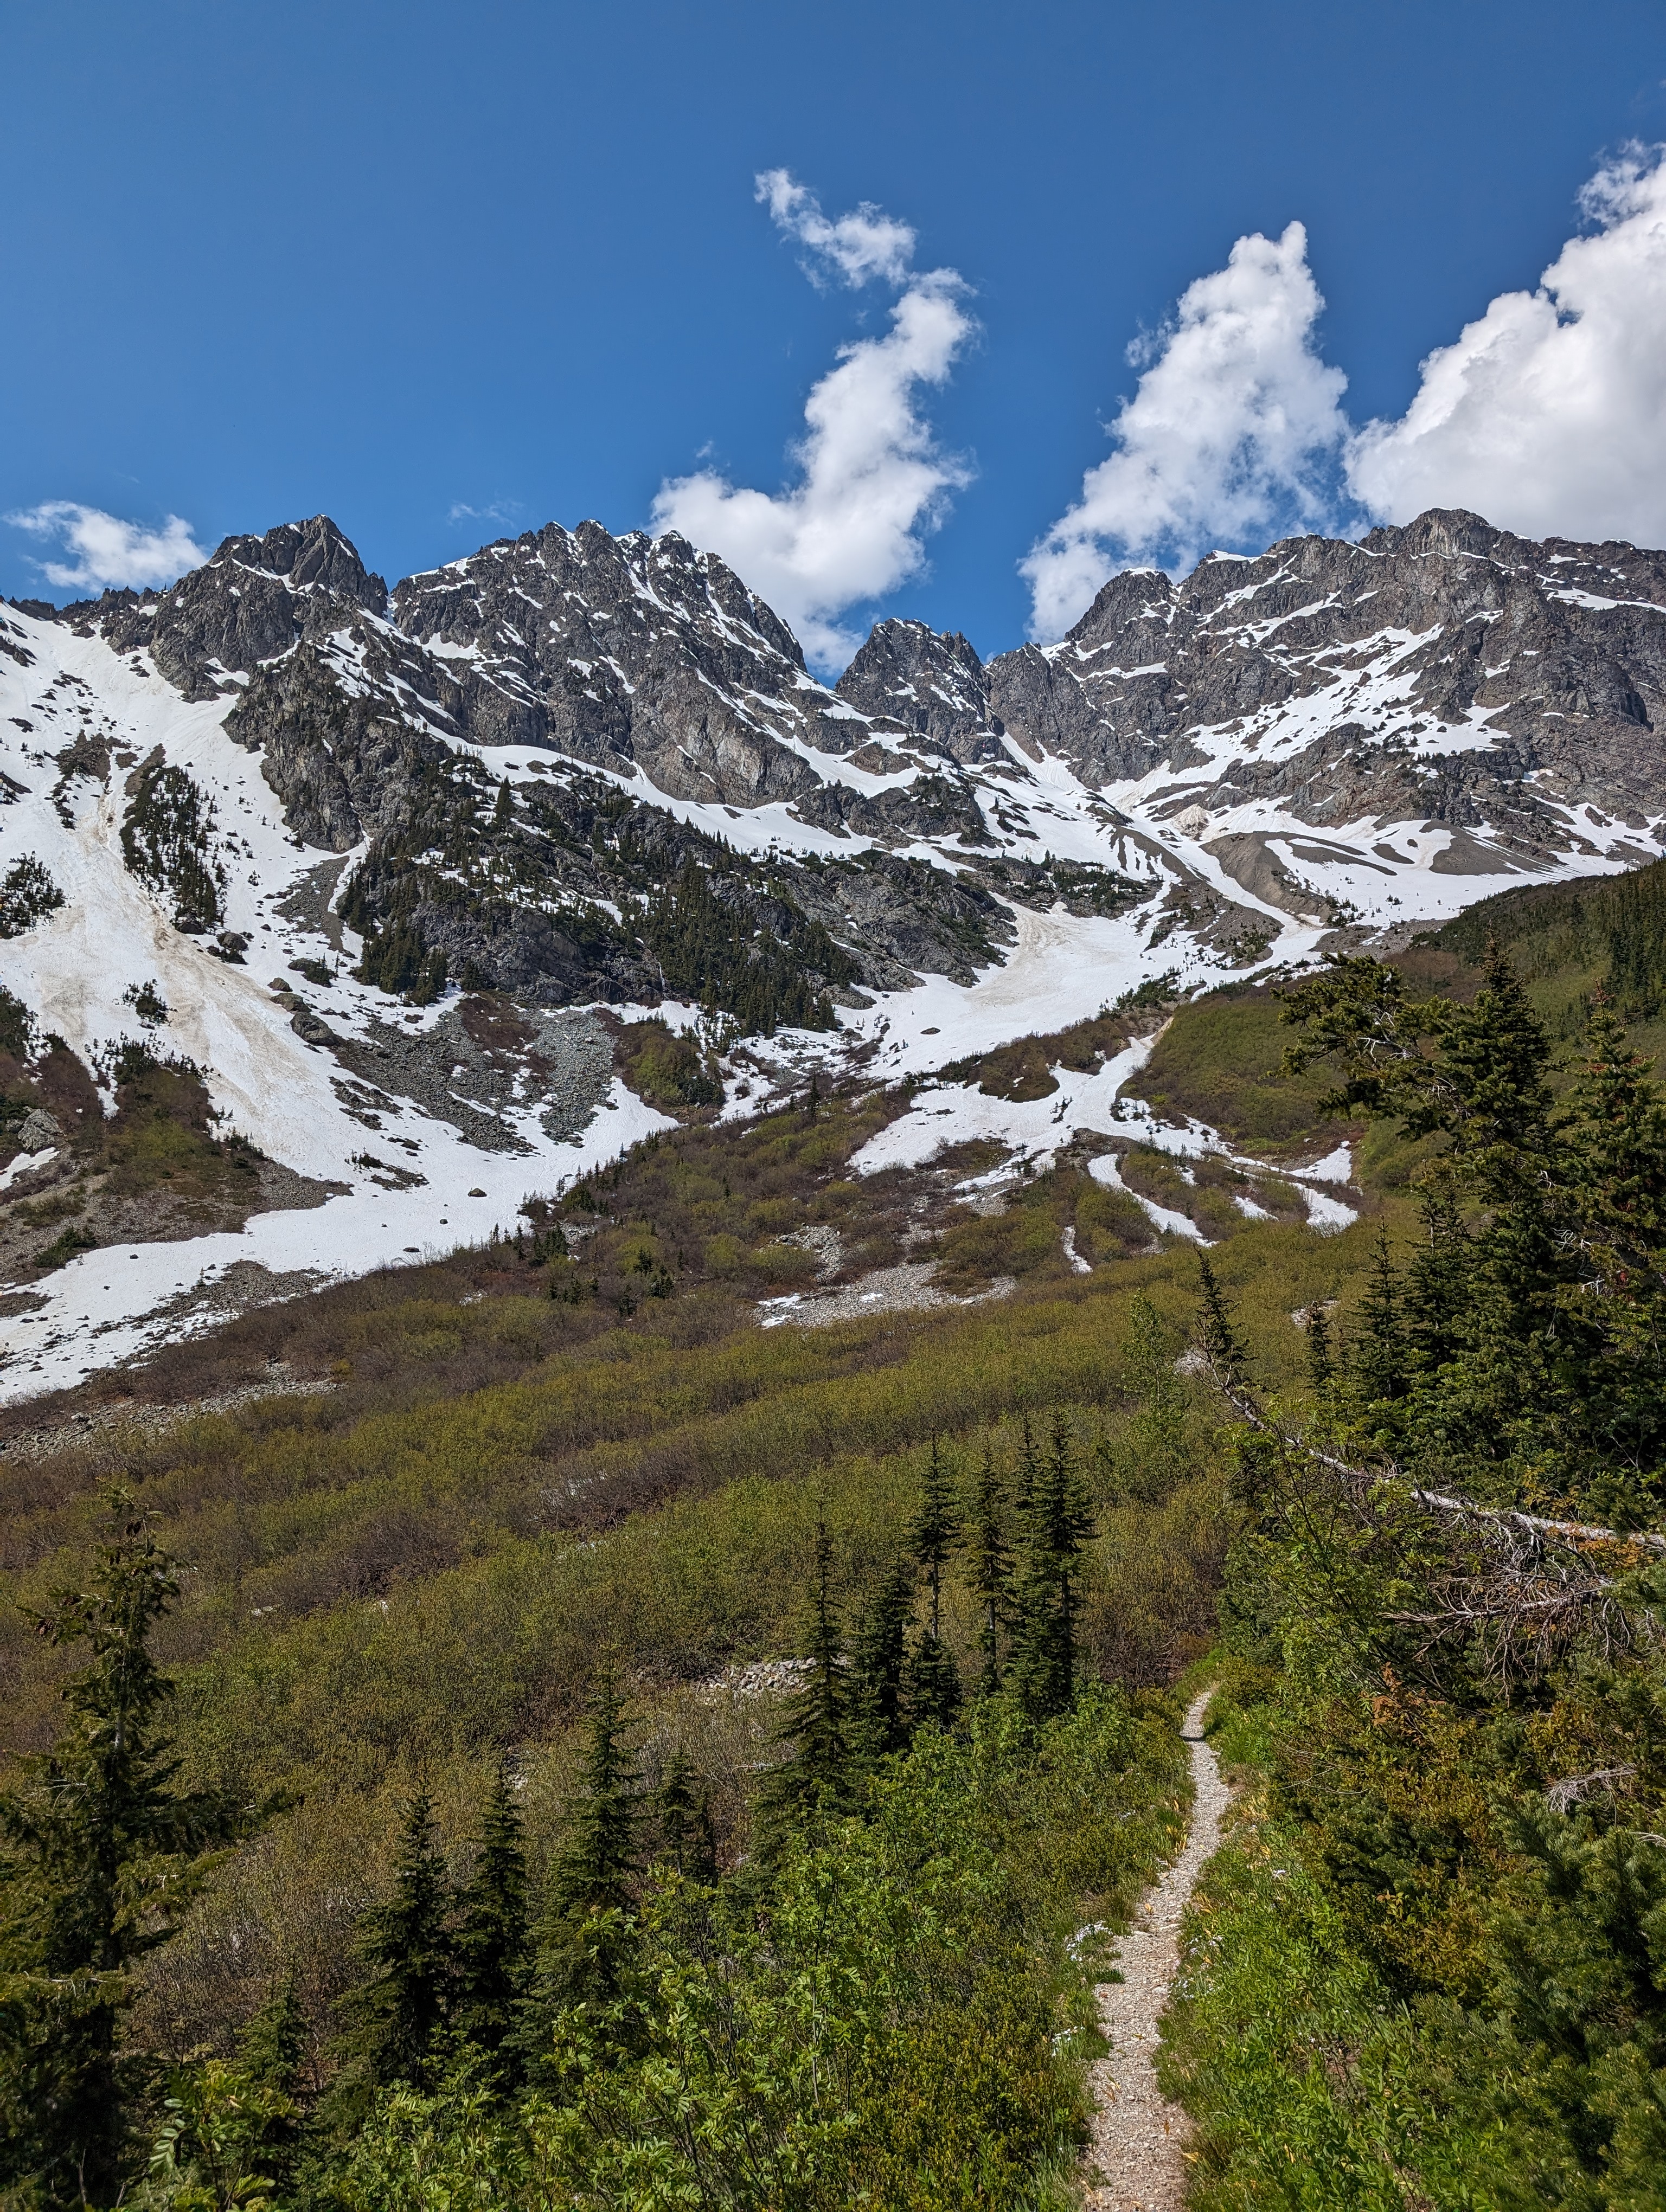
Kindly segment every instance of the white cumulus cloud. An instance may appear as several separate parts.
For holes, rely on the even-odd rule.
[[[923,388],[943,385],[973,329],[964,283],[952,269],[913,271],[914,231],[868,204],[836,220],[825,217],[812,194],[781,170],[759,177],[757,189],[781,231],[807,248],[814,273],[856,287],[875,279],[897,289],[886,332],[842,346],[837,364],[814,385],[805,407],[806,434],[793,449],[798,480],[776,495],[735,485],[712,469],[664,482],[654,503],[653,523],[720,555],[793,628],[812,664],[829,672],[848,659],[860,640],[837,621],[850,608],[889,592],[923,567],[925,535],[940,521],[949,495],[970,479],[964,462],[942,451],[920,406]]]
[[[1129,360],[1145,371],[1110,428],[1116,450],[1085,474],[1080,497],[1019,564],[1032,589],[1032,631],[1041,638],[1057,638],[1084,612],[1103,582],[1120,568],[1153,563],[1184,569],[1212,548],[1265,538],[1280,527],[1322,526],[1331,521],[1335,464],[1349,428],[1339,404],[1347,379],[1317,356],[1312,332],[1323,303],[1307,264],[1305,228],[1293,221],[1276,240],[1256,234],[1238,239],[1225,269],[1195,280],[1183,295],[1172,319],[1154,337],[1130,349]]]
[[[1569,240],[1534,290],[1503,293],[1450,344],[1426,357],[1418,392],[1402,419],[1370,423],[1354,440],[1348,459],[1349,483],[1360,501],[1382,520],[1403,523],[1431,506],[1464,507],[1523,535],[1666,544],[1666,148],[1633,149],[1598,172],[1580,197],[1591,233]]]
[[[94,592],[108,587],[163,586],[207,557],[184,520],[170,514],[158,529],[150,529],[76,501],[57,500],[5,516],[5,521],[40,538],[55,542],[74,558],[40,562],[45,578],[59,588]]]

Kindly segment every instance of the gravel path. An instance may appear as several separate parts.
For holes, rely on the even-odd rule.
[[[1210,1692],[1205,1692],[1190,1706],[1181,1731],[1189,1742],[1195,1802],[1190,1832],[1181,1855],[1143,1897],[1132,1929],[1121,1940],[1116,1961],[1124,1978],[1095,1990],[1101,2022],[1112,2050],[1090,2071],[1095,2109],[1087,2164],[1091,2179],[1085,2202],[1097,2212],[1182,2212],[1188,2177],[1184,2146],[1191,2124],[1179,2106],[1166,2103],[1158,2090],[1154,2065],[1162,2015],[1178,1963],[1178,1923],[1202,1869],[1219,1844],[1221,1819],[1231,1796],[1201,1731]]]

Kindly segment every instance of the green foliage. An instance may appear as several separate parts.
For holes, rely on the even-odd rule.
[[[368,2081],[379,2088],[401,2083],[428,2088],[436,2081],[441,2061],[441,2038],[451,2017],[456,1995],[456,1950],[450,1925],[453,1895],[435,1835],[431,1800],[421,1794],[407,1808],[392,1894],[366,1917],[360,1940],[366,1978],[354,1998],[355,2023],[350,2046]]]
[[[1035,1720],[1050,1718],[1070,1710],[1078,1688],[1079,1562],[1093,1530],[1093,1521],[1073,1438],[1062,1415],[1054,1416],[1048,1450],[1019,1471],[1022,1549],[1014,1583],[1012,1681],[1022,1708]]]
[[[216,807],[185,771],[162,761],[159,752],[136,771],[121,832],[122,852],[129,869],[153,889],[172,897],[175,926],[191,933],[204,933],[222,921],[226,869],[214,852]]]
[[[502,2081],[512,2081],[516,2069],[509,2047],[526,1991],[530,1955],[526,1871],[521,1819],[508,1767],[500,1766],[483,1809],[480,1842],[471,1881],[461,1894],[455,1939],[456,1982],[453,2017],[459,2034],[481,2053]]]
[[[267,2212],[277,2203],[271,2148],[273,2135],[293,2127],[299,2110],[290,2098],[222,2060],[210,2059],[177,2069],[162,2105],[162,2118],[151,2140],[147,2173],[133,2200],[148,2212]]]
[[[0,881],[0,939],[19,937],[48,914],[64,907],[65,896],[36,855],[26,854],[15,861]]]
[[[1176,1832],[1177,1749],[1169,1716],[1101,1692],[1037,1735],[997,1700],[960,1741],[932,1731],[864,1785],[861,1817],[827,1821],[785,1838],[764,1890],[743,1873],[709,1890],[672,1876],[643,1898],[629,1994],[638,2037],[629,2048],[573,2014],[557,2024],[560,2089],[535,2092],[508,2112],[486,2100],[465,2069],[430,2098],[392,2095],[356,2135],[332,2188],[350,2206],[640,2207],[692,2203],[759,2212],[828,2212],[854,2202],[916,2212],[1033,2204],[1039,2172],[1072,2154],[1079,2138],[1085,1988],[1066,1966],[1065,1944],[1085,1895],[1116,1911]]]
[[[1216,993],[1177,1007],[1145,1066],[1130,1079],[1128,1089],[1176,1120],[1190,1116],[1219,1129],[1237,1145],[1260,1149],[1294,1145],[1318,1131],[1324,1085],[1317,1078],[1286,1076],[1282,1070],[1283,1038],[1278,1002],[1264,988],[1249,991]]]
[[[172,1686],[149,1650],[153,1629],[179,1594],[175,1567],[125,1491],[108,1492],[112,1528],[99,1547],[89,1589],[57,1589],[34,1621],[37,1634],[57,1647],[88,1646],[89,1662],[64,1687],[65,1729],[52,1752],[25,1762],[21,1781],[0,1797],[0,2185],[27,2188],[42,2206],[112,2201],[121,2185],[143,2067],[119,2048],[117,2029],[137,1961],[172,1937],[204,1875],[204,1854],[249,1830],[251,1818],[216,1795],[179,1790],[176,1764],[158,1723]]]
[[[626,1076],[632,1087],[648,1101],[671,1109],[718,1104],[723,1098],[723,1086],[709,1056],[703,1055],[694,1040],[686,1035],[672,1035],[663,1020],[654,1018],[627,1029],[624,1036]]]
[[[1495,944],[1469,1003],[1413,997],[1404,976],[1366,961],[1342,961],[1291,996],[1308,1051],[1335,1054],[1347,1102],[1438,1144],[1420,1178],[1421,1240],[1402,1261],[1380,1237],[1365,1285],[1339,1331],[1344,1361],[1314,1355],[1306,1405],[1256,1396],[1251,1361],[1217,1284],[1200,1334],[1243,1419],[1237,1485],[1245,1510],[1225,1607],[1234,1647],[1251,1661],[1222,1740],[1263,1778],[1251,1818],[1212,1875],[1194,1917],[1171,2057],[1175,2078],[1203,2124],[1201,2204],[1374,2207],[1420,2203],[1629,2212],[1660,2206],[1666,2165],[1666,1667],[1663,1667],[1658,1410],[1666,1188],[1666,1106],[1608,1011],[1594,1011],[1580,1065],[1559,1095],[1547,1028]]]
[[[1354,1392],[1362,1407],[1406,1399],[1414,1351],[1424,1386],[1389,1425],[1409,1467],[1488,1490],[1506,1467],[1533,1468],[1533,1485],[1628,1520],[1653,1510],[1666,1468],[1666,1110],[1611,1014],[1597,1009],[1575,1079],[1559,1103],[1553,1092],[1550,1038],[1506,957],[1494,947],[1472,1003],[1412,998],[1400,973],[1368,959],[1343,960],[1288,995],[1288,1012],[1304,1032],[1293,1064],[1330,1054],[1343,1071],[1336,1104],[1396,1120],[1408,1138],[1438,1138],[1443,1149],[1420,1176],[1425,1237],[1402,1297],[1385,1243],[1356,1333]]]
[[[769,1771],[758,1799],[759,1832],[764,1850],[777,1854],[805,1825],[845,1810],[849,1804],[853,1775],[849,1702],[838,1620],[830,1595],[831,1548],[825,1522],[818,1519],[813,1587],[802,1679],[787,1698],[777,1738],[787,1755]]]
[[[130,984],[123,992],[123,1002],[132,1006],[141,1022],[148,1027],[156,1027],[167,1022],[169,1008],[153,980],[148,980],[142,984]]]
[[[0,984],[0,1051],[21,1060],[28,1057],[33,1043],[33,1020],[23,1001]]]
[[[1657,863],[1614,878],[1552,885],[1522,886],[1473,907],[1435,933],[1431,941],[1480,967],[1491,943],[1509,950],[1518,971],[1530,982],[1544,978],[1556,998],[1572,997],[1588,1012],[1592,993],[1604,991],[1623,1019],[1652,1018],[1666,1003],[1666,863]]]
[[[835,1019],[824,988],[855,980],[857,965],[835,945],[821,924],[811,921],[784,896],[776,898],[773,926],[761,928],[739,902],[725,900],[712,873],[690,859],[672,881],[649,896],[641,915],[641,939],[671,994],[695,1000],[711,1012],[733,1014],[742,1033],[772,1035],[779,1026],[831,1029]]]

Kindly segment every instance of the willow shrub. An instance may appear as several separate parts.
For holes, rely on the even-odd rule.
[[[577,2009],[556,2018],[550,2059],[562,2086],[495,2118],[465,2069],[430,2100],[398,2090],[385,2098],[319,2193],[349,2212],[435,2212],[443,2206],[647,2208],[688,2204],[804,2212],[860,2204],[920,2212],[1034,2204],[1082,2138],[1084,2063],[1092,2047],[1088,1981],[1070,1941],[1083,1911],[1116,1917],[1177,1838],[1185,1789],[1171,1711],[1095,1687],[1072,1714],[1033,1734],[1000,1702],[982,1708],[964,1741],[929,1735],[873,1782],[864,1818],[824,1825],[791,1844],[766,1888],[745,1868],[709,1892],[672,1878],[652,1889],[635,1924],[635,1964],[618,2005],[601,2016]]]

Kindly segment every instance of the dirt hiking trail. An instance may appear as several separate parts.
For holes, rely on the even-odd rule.
[[[1095,2110],[1085,2164],[1089,2179],[1085,2201],[1092,2212],[1182,2212],[1188,2174],[1185,2147],[1191,2124],[1180,2107],[1164,2100],[1154,2073],[1159,2022],[1178,1964],[1178,1923],[1201,1872],[1219,1844],[1221,1819],[1231,1798],[1212,1750],[1202,1738],[1202,1722],[1211,1692],[1195,1698],[1183,1723],[1195,1795],[1190,1831],[1183,1850],[1142,1898],[1132,1929],[1121,1939],[1115,1960],[1123,1980],[1102,1984],[1095,1990],[1100,2020],[1111,2051],[1090,2069]]]

